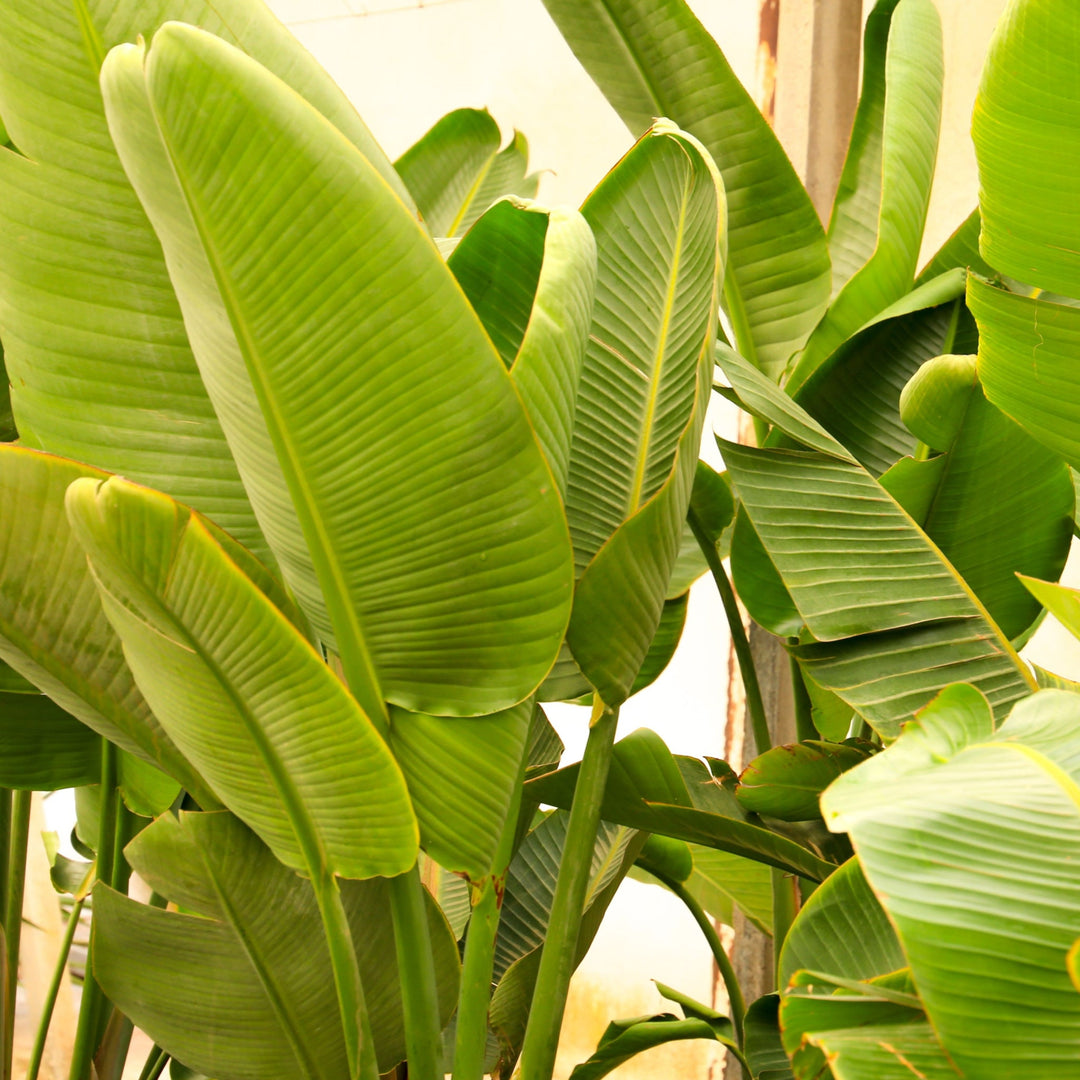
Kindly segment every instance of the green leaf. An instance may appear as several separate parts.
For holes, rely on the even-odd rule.
[[[811,678],[852,706],[886,739],[896,738],[900,724],[950,682],[963,678],[985,688],[999,715],[1034,686],[1031,675],[960,577],[884,489],[862,467],[822,455],[784,450],[760,450],[722,442],[722,449],[735,489],[807,627],[811,640],[792,649]]]
[[[518,131],[504,151],[498,153],[501,140],[498,126],[487,110],[461,108],[446,114],[393,164],[415,200],[421,215],[434,237],[453,237],[465,234],[486,209],[507,193],[529,198],[536,193],[537,176],[526,177],[529,143]]]
[[[0,514],[0,655],[15,671],[89,728],[176,778],[204,807],[218,804],[204,781],[164,731],[136,687],[117,636],[105,616],[82,549],[72,533],[63,507],[66,487],[83,476],[102,482],[108,475],[87,466],[19,447],[0,445],[0,505],[18,507],[18,513]]]
[[[950,269],[957,267],[975,270],[978,274],[988,275],[993,272],[983,259],[979,250],[979,242],[981,227],[981,213],[976,208],[953,233],[926,265],[915,280],[917,288]]]
[[[912,289],[923,233],[937,153],[944,74],[941,23],[932,0],[881,0],[868,20],[863,102],[856,123],[830,226],[830,249],[837,267],[835,281],[842,283],[824,318],[812,333],[786,384],[792,394],[845,340]]]
[[[631,695],[635,694],[653,683],[664,671],[672,659],[679,644],[686,621],[689,597],[688,591],[679,596],[665,600],[659,623],[651,644],[631,689]]]
[[[87,54],[76,6],[68,0],[17,0],[0,11],[0,113],[19,152],[0,150],[0,276],[6,301],[0,319],[16,417],[24,444],[87,461],[167,491],[204,511],[261,555],[266,551],[235,466],[200,379],[157,240],[123,172],[107,128],[98,83],[100,61]],[[85,14],[103,48],[151,34],[169,17],[199,24],[257,56],[316,106],[371,159],[382,176],[408,198],[394,171],[339,88],[264,5],[245,0],[174,0],[153,4],[122,0]]]
[[[836,438],[875,476],[880,475],[906,454],[914,453],[916,442],[899,417],[899,401],[902,390],[921,363],[943,353],[977,350],[976,326],[963,304],[965,274],[961,269],[944,270],[942,275],[913,290],[842,344],[817,369],[795,395],[795,400]],[[767,445],[779,444],[774,435]]]
[[[47,791],[93,783],[101,775],[101,741],[94,732],[47,697],[39,693],[0,692],[0,786],[11,789]]]
[[[1018,575],[1020,582],[1037,601],[1042,605],[1075,637],[1080,638],[1080,591],[1054,582],[1037,580],[1023,575]]]
[[[593,1055],[571,1071],[570,1080],[599,1080],[636,1055],[649,1049],[675,1041],[702,1039],[719,1042],[728,1047],[735,1047],[731,1022],[726,1018],[709,1021],[696,1017],[679,1018],[670,1012],[656,1015],[613,1021],[608,1025]]]
[[[1080,869],[1061,856],[1080,840],[1080,700],[1071,692],[1044,690],[1019,704],[995,733],[989,704],[971,685],[950,686],[907,728],[895,746],[844,775],[824,796],[823,808],[831,828],[849,830],[868,879],[894,923],[931,1024],[960,1073],[993,1079],[1023,1075],[1058,1075],[1072,1066],[1080,1046],[1080,1000],[1066,974],[1066,954],[1079,932]]]
[[[565,488],[578,389],[591,318],[596,272],[595,240],[585,220],[576,212],[564,209],[547,210],[535,205],[503,199],[489,209],[458,246],[447,262],[487,331],[520,393],[561,493]]]
[[[616,744],[601,810],[602,818],[646,831],[716,848],[792,872],[814,880],[824,880],[835,867],[808,848],[759,824],[746,813],[729,790],[711,775],[704,764],[693,758],[674,758],[656,733],[641,728]],[[537,799],[559,807],[570,807],[579,766],[574,765],[528,783],[527,790]]]
[[[421,845],[428,854],[447,870],[464,873],[477,883],[498,868],[492,865],[507,816],[513,804],[534,709],[531,699],[507,711],[487,717],[467,718],[439,718],[392,709],[389,745],[405,777],[419,825]]]
[[[181,814],[179,819],[164,815],[126,849],[133,867],[159,892],[192,913],[181,914],[140,905],[98,885],[94,895],[95,974],[111,999],[168,1052],[209,1075],[239,1080],[280,1078],[284,1069],[291,1075],[338,1080],[347,1067],[332,974],[315,897],[308,882],[284,868],[258,839],[230,814]],[[342,883],[342,896],[356,947],[380,1068],[391,1069],[404,1055],[400,992],[385,881]],[[435,953],[441,1014],[447,1020],[457,990],[458,964],[455,941],[434,903],[429,900],[428,917]]]
[[[511,706],[535,689],[556,656],[570,605],[570,557],[560,499],[512,383],[475,315],[424,231],[367,160],[320,115],[266,70],[214,37],[172,23],[157,33],[145,66],[137,46],[112,51],[102,73],[110,119],[120,151],[165,249],[202,371],[266,532],[287,580],[322,639],[339,653],[354,693],[373,717],[381,714],[383,698],[412,711],[446,715],[487,714]]]
[[[378,732],[314,648],[238,568],[198,515],[167,497],[116,478],[100,483],[88,478],[73,483],[66,500],[73,530],[85,548],[108,616],[124,643],[124,651],[139,686],[161,724],[218,795],[289,867],[314,873],[321,869],[350,877],[400,874],[417,859],[417,827],[402,774]]]
[[[816,820],[820,818],[819,797],[830,783],[845,771],[867,758],[872,747],[812,740],[799,743],[774,747],[754,759],[741,773],[736,794],[739,803],[749,811],[786,821]]]
[[[804,905],[786,937],[779,959],[779,978],[782,986],[787,987],[795,973],[801,969],[825,971],[849,978],[864,981],[899,970],[907,964],[895,932],[881,904],[870,889],[859,861],[853,857],[816,889]]]
[[[958,1080],[962,1074],[952,1065],[935,1037],[932,1027],[926,1024],[909,1023],[897,1025],[875,1025],[867,1028],[844,1029],[813,1034],[806,1036],[827,1058],[835,1080],[912,1080],[913,1076],[925,1080]]]
[[[927,468],[909,462],[901,502],[967,583],[1005,636],[1012,639],[1022,634],[1040,614],[1040,606],[1016,580],[1017,572],[1054,580],[1062,573],[1070,546],[1075,498],[1071,474],[1066,464],[987,401],[978,384],[975,357],[942,356],[923,364],[901,396],[901,412],[906,424],[923,443],[944,452],[940,466]],[[885,474],[882,484],[896,493]]]
[[[779,995],[772,993],[759,998],[750,1005],[745,1018],[745,1038],[744,1051],[752,1072],[753,1080],[794,1080],[789,1061],[782,1045],[778,1021]]]
[[[713,917],[730,924],[730,916],[725,919],[724,915],[733,903],[763,932],[772,936],[772,904],[771,874],[768,867],[762,863],[698,844],[690,844],[694,865],[693,873],[686,883],[686,888]]]
[[[1055,0],[1038,0],[1021,4],[1011,3],[998,23],[989,50],[974,111],[972,131],[979,168],[982,221],[981,250],[992,267],[1026,284],[1070,296],[1080,296],[1080,273],[1075,256],[1077,224],[1069,209],[1080,195],[1080,152],[1074,136],[1080,121],[1080,96],[1075,88],[1080,69],[1080,28],[1068,7]]]
[[[777,636],[790,637],[797,635],[803,628],[804,622],[774,563],[765,549],[745,510],[740,509],[736,516],[731,543],[731,568],[733,584],[739,598],[753,621]]]
[[[718,473],[705,462],[698,460],[691,496],[690,504],[709,537],[713,540],[722,559],[728,557],[735,512],[735,504],[726,474]],[[692,584],[709,569],[698,542],[687,522],[684,526],[678,555],[668,584],[667,599],[672,599],[686,592]]]
[[[1041,443],[1076,467],[1080,466],[1080,381],[1074,360],[1080,343],[1080,309],[1037,296],[1016,294],[970,274],[968,285],[968,304],[979,326],[978,376],[988,399]]]
[[[824,233],[813,206],[782,147],[716,44],[683,0],[545,0],[545,5],[573,51],[635,136],[646,129],[654,117],[667,116],[702,141],[720,169],[729,198],[729,271],[725,283],[725,304],[743,347],[755,354],[748,358],[773,378],[780,377],[791,355],[802,346],[828,303],[830,268]]]
[[[691,494],[711,375],[724,227],[724,199],[716,169],[699,143],[664,120],[653,126],[586,201],[582,212],[596,236],[598,261],[596,301],[578,401],[566,501],[578,580],[567,640],[576,662],[607,704],[617,705],[628,697],[658,625]],[[627,228],[627,221],[653,221],[648,231]]]
[[[498,1040],[497,1075],[509,1076],[520,1052],[531,1003],[568,824],[568,814],[557,812],[549,815],[527,835],[510,866],[495,952],[495,975],[498,983],[491,1002],[490,1025]],[[601,821],[594,850],[578,938],[576,965],[586,954],[610,902],[637,857],[645,840],[644,834]]]

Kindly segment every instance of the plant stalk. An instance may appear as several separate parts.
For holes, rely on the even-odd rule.
[[[143,1068],[139,1075],[138,1080],[158,1080],[168,1062],[170,1055],[163,1049],[154,1044],[149,1054]]]
[[[681,884],[647,863],[640,863],[646,870],[660,881],[678,897],[690,911],[706,939],[718,968],[728,994],[736,1040],[741,1049],[744,1045],[744,1022],[746,1006],[742,990],[730,959],[720,940],[713,922],[698,902]]]
[[[691,506],[688,510],[687,520],[708,564],[722,600],[745,690],[747,710],[750,716],[757,755],[771,749],[772,743],[764,703],[748,639],[733,589],[715,545],[708,536],[700,519]]]
[[[487,1027],[492,987],[495,947],[507,872],[512,856],[523,797],[522,787],[528,758],[527,742],[523,749],[516,779],[512,804],[505,820],[492,864],[493,872],[482,881],[472,907],[465,945],[455,1038],[452,1080],[483,1080]]]
[[[401,984],[409,1080],[442,1080],[444,1075],[442,1057],[441,1030],[434,966],[426,908],[425,891],[420,879],[418,866],[414,865],[410,871],[389,880],[390,899]]]
[[[19,790],[12,795],[3,926],[6,939],[6,954],[7,968],[4,992],[3,1043],[4,1050],[3,1073],[4,1078],[12,1077],[12,1065],[16,1001],[24,890],[32,792]]]
[[[3,921],[7,907],[8,877],[8,869],[11,829],[11,824],[13,793],[11,789],[0,788],[0,928],[6,932],[6,925]]]
[[[118,750],[111,742],[102,739],[102,761],[100,795],[99,826],[96,855],[97,880],[108,883],[113,882],[116,869],[116,845],[121,827],[118,782]],[[103,993],[93,976],[94,941],[92,936],[87,958],[86,972],[69,1075],[69,1080],[90,1080],[92,1062],[96,1047],[99,1021],[105,1001]]]
[[[355,1080],[377,1080],[379,1074],[375,1054],[374,1044],[352,937],[337,881],[330,872],[315,873],[313,868],[311,881],[322,920],[340,1007],[350,1075]]]
[[[771,872],[773,907],[773,946],[776,969],[776,988],[781,991],[779,962],[783,945],[787,935],[798,913],[799,899],[797,876],[773,867]]]
[[[814,740],[820,737],[813,720],[812,709],[812,702],[806,687],[798,661],[793,657],[789,657],[795,717],[796,736],[799,741]]]
[[[37,1080],[38,1075],[53,1013],[60,988],[67,973],[67,964],[73,940],[85,902],[85,897],[75,900],[67,922],[56,964],[53,971],[36,1032],[27,1069],[26,1080]]]
[[[593,852],[599,825],[601,804],[610,766],[619,709],[607,707],[595,693],[588,740],[576,784],[565,843],[522,1050],[520,1080],[550,1080],[553,1069],[570,980],[575,964],[585,895],[590,877]]]

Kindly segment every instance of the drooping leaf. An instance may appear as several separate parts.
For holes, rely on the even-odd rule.
[[[753,820],[726,787],[698,759],[673,757],[657,734],[642,728],[616,744],[601,811],[604,820],[615,821],[636,828],[711,847],[784,869],[814,880],[823,880],[836,867],[811,850]],[[574,765],[528,783],[527,788],[539,800],[561,807],[570,807],[579,767]]]
[[[745,1019],[745,1054],[753,1075],[753,1080],[794,1080],[789,1061],[781,1040],[778,1020],[779,995],[772,993],[759,998],[749,1006]]]
[[[108,475],[87,466],[21,447],[1,446],[0,451],[0,505],[18,508],[18,513],[0,514],[0,655],[16,671],[89,728],[175,777],[204,807],[218,804],[203,780],[164,731],[135,685],[117,636],[105,616],[82,549],[71,532],[63,505],[66,488],[81,476],[102,482]]]
[[[257,56],[318,108],[373,161],[375,169],[407,199],[404,188],[342,92],[263,4],[245,0],[171,0],[74,5],[66,0],[17,0],[0,13],[0,112],[18,151],[0,150],[0,328],[6,347],[5,363],[14,389],[13,405],[24,444],[83,460],[165,490],[200,508],[261,555],[266,551],[235,467],[192,358],[180,313],[155,236],[123,172],[106,125],[98,82],[100,59],[85,48],[84,29],[92,32],[102,50],[152,33],[169,18],[199,24]],[[79,8],[88,25],[80,27]]]
[[[737,494],[806,624],[810,639],[792,649],[811,678],[846,701],[887,740],[897,736],[900,724],[950,682],[963,679],[984,687],[999,715],[1034,686],[1031,675],[957,573],[886,491],[862,467],[824,455],[786,450],[762,450],[722,442],[722,448]]]
[[[685,592],[681,595],[664,601],[661,617],[652,642],[631,689],[631,694],[635,694],[653,683],[664,671],[672,659],[681,639],[686,620],[690,592]]]
[[[73,530],[87,553],[107,616],[124,643],[124,652],[140,689],[166,731],[226,805],[245,821],[287,866],[312,873],[322,870],[357,878],[404,873],[414,864],[417,850],[417,827],[402,774],[376,728],[312,646],[234,563],[198,515],[161,494],[113,477],[104,483],[79,479],[68,489],[67,504]]]
[[[652,127],[586,201],[582,212],[596,236],[598,256],[597,291],[572,443],[566,503],[578,580],[567,640],[576,661],[606,703],[620,704],[629,694],[658,625],[691,494],[711,374],[725,217],[723,192],[714,166],[698,142],[663,120]],[[642,219],[653,223],[647,232],[627,225]]]
[[[808,196],[777,139],[716,44],[683,0],[545,0],[545,5],[574,52],[635,136],[644,131],[656,116],[667,116],[701,140],[723,175],[729,206],[729,271],[725,284],[725,303],[733,324],[745,328],[746,347],[752,344],[752,362],[774,378],[779,377],[793,352],[800,348],[824,311],[829,295],[830,267],[824,232]]]
[[[987,401],[978,383],[975,357],[940,356],[922,365],[901,396],[901,413],[908,427],[924,444],[943,452],[943,461],[935,468],[908,467],[904,505],[973,591],[1006,637],[1015,639],[1029,627],[1041,608],[1016,579],[1016,573],[1055,579],[1062,573],[1070,546],[1075,497],[1070,471],[1065,463]],[[881,483],[889,488],[888,473]]]
[[[566,209],[547,210],[535,205],[504,199],[489,209],[458,246],[447,262],[487,331],[520,392],[561,493],[564,489],[582,365],[591,319],[596,271],[595,239],[581,215]]]
[[[760,626],[780,637],[795,637],[804,626],[804,622],[774,563],[765,549],[747,513],[740,509],[736,516],[731,543],[731,569],[734,588],[751,618]]]
[[[787,821],[815,820],[820,817],[819,799],[821,794],[837,776],[867,758],[873,747],[851,744],[808,740],[796,744],[776,746],[755,758],[740,774],[736,797],[743,807],[753,812]]]
[[[169,912],[135,903],[99,885],[94,894],[95,974],[110,997],[166,1050],[207,1074],[233,1080],[280,1078],[282,1073],[335,1080],[348,1071],[330,964],[314,894],[308,882],[284,868],[247,828],[229,814],[220,813],[161,817],[126,849],[133,867],[160,893],[194,914]],[[342,896],[355,944],[380,1067],[389,1070],[405,1055],[400,995],[385,881],[342,883]],[[455,939],[433,902],[429,901],[428,920],[432,936],[441,1013],[445,1020],[453,1007],[459,974]]]
[[[735,504],[726,474],[718,473],[705,462],[699,460],[696,468],[690,504],[706,533],[713,541],[721,558],[726,558],[730,552],[731,532],[735,514]],[[686,591],[708,568],[705,556],[688,522],[684,527],[678,555],[668,585],[667,599],[673,599]]]
[[[1020,574],[1019,581],[1039,603],[1047,608],[1062,625],[1075,637],[1080,638],[1080,591],[1058,583],[1038,580]]]
[[[488,714],[524,699],[542,679],[558,650],[570,600],[569,550],[558,494],[512,383],[478,321],[426,234],[369,163],[325,119],[265,69],[212,36],[173,23],[157,33],[145,65],[137,47],[113,50],[102,74],[111,126],[122,157],[165,249],[200,367],[279,565],[319,634],[340,654],[354,693],[372,716],[382,712],[382,700],[439,715]],[[400,497],[403,475],[411,476],[408,499]]]
[[[937,154],[944,75],[941,22],[932,0],[880,0],[868,22],[863,110],[858,114],[830,228],[830,248],[838,262],[841,288],[796,361],[787,384],[790,393],[796,393],[809,377],[846,339],[911,290],[917,266]]]
[[[831,827],[850,831],[867,877],[895,925],[926,1012],[946,1052],[961,1073],[994,1079],[1020,1075],[1054,1075],[1071,1067],[1080,1046],[1080,999],[1067,978],[1066,955],[1079,929],[1080,870],[1061,855],[1080,841],[1080,702],[1074,694],[1047,689],[1020,703],[995,733],[989,703],[970,685],[948,687],[890,749],[842,776],[825,795],[822,805]]]
[[[498,152],[501,140],[498,126],[487,110],[461,108],[446,114],[393,164],[403,180],[433,236],[454,237],[466,234],[474,222],[498,199],[507,194],[530,197],[536,194],[537,176],[527,177],[528,142],[518,131],[504,151]]]
[[[533,702],[529,700],[507,711],[487,717],[441,718],[392,709],[389,745],[405,777],[420,828],[421,846],[447,870],[465,873],[476,882],[493,872],[493,861],[506,818],[513,803],[533,715]]]

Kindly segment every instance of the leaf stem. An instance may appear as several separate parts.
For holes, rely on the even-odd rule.
[[[12,795],[3,925],[6,938],[6,952],[7,970],[3,998],[5,1005],[3,1040],[4,1051],[3,1076],[11,1078],[14,1035],[15,1013],[22,920],[22,911],[24,890],[32,792],[19,790]]]
[[[417,864],[410,871],[389,880],[390,899],[401,984],[409,1080],[442,1080],[444,1073],[442,1059],[441,1030],[436,981],[424,889]]]
[[[570,980],[575,964],[585,896],[590,877],[593,852],[600,820],[600,811],[611,760],[619,708],[606,707],[599,694],[595,694],[588,739],[576,784],[565,843],[522,1050],[520,1080],[551,1080]]]
[[[138,1080],[158,1080],[170,1057],[169,1053],[162,1048],[154,1045],[149,1053],[143,1068],[139,1075]]]
[[[336,878],[326,869],[311,868],[311,881],[321,916],[338,997],[350,1076],[354,1080],[378,1080],[378,1071],[373,1040],[353,940]]]
[[[102,761],[100,791],[99,824],[96,854],[97,879],[112,884],[116,865],[115,850],[119,830],[118,750],[111,742],[102,739]],[[69,1080],[89,1080],[93,1056],[96,1049],[99,1018],[105,998],[93,975],[94,940],[92,934],[87,959],[86,970],[69,1075]]]
[[[67,974],[67,964],[73,940],[85,902],[85,897],[75,900],[68,918],[57,959],[46,994],[41,1014],[39,1019],[26,1074],[26,1080],[37,1080],[39,1070],[56,1001],[63,981]]]
[[[779,961],[784,942],[798,911],[798,881],[797,876],[774,867],[771,870],[773,908],[773,944],[777,989],[783,989],[779,984]]]
[[[812,709],[812,703],[803,678],[800,666],[794,656],[789,656],[790,670],[792,686],[795,718],[796,736],[799,741],[814,740],[820,737],[813,720]]]
[[[507,871],[512,856],[523,799],[523,782],[528,759],[527,739],[519,763],[512,804],[502,828],[490,874],[481,882],[473,904],[466,939],[456,1025],[452,1080],[483,1080],[487,1036],[487,1024],[491,998],[495,948]]]
[[[703,553],[719,592],[724,608],[745,691],[747,710],[750,714],[751,724],[757,754],[765,753],[772,745],[764,703],[749,642],[733,589],[715,545],[707,534],[701,521],[694,509],[689,507],[687,517],[688,523]]]
[[[746,1006],[742,990],[731,962],[711,919],[698,902],[681,883],[669,877],[649,863],[639,859],[639,864],[660,881],[681,900],[693,916],[706,939],[726,988],[730,1004],[736,1040],[741,1049],[744,1045],[744,1022]]]

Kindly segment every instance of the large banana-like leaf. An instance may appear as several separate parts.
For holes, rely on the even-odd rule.
[[[932,0],[880,0],[868,23],[864,91],[867,96],[858,115],[830,229],[830,245],[838,262],[838,276],[843,285],[799,357],[789,379],[789,392],[795,393],[841,343],[910,290],[915,276],[936,160],[944,76],[941,22]]]
[[[0,691],[0,786],[7,788],[46,791],[94,783],[101,777],[101,742],[94,732],[41,693]]]
[[[531,699],[504,712],[486,717],[444,718],[392,709],[389,744],[405,776],[419,824],[421,844],[426,852],[446,870],[463,873],[475,882],[503,868],[492,865],[517,790],[535,706]]]
[[[1041,613],[1041,605],[1016,579],[1017,572],[1054,581],[1060,576],[1070,549],[1075,496],[1069,466],[987,401],[978,383],[975,356],[940,356],[923,365],[902,393],[900,415],[923,444],[943,454],[928,461],[903,459],[880,480],[893,493],[961,575],[1006,637],[1017,639]]]
[[[71,532],[63,505],[66,488],[83,476],[102,482],[108,475],[93,468],[28,449],[7,445],[0,447],[0,505],[19,510],[0,515],[0,658],[88,727],[175,777],[203,805],[216,806],[216,798],[156,720],[135,684],[122,652],[120,640],[106,619],[82,549]]]
[[[717,770],[715,774],[698,759],[673,756],[656,733],[642,728],[616,744],[601,811],[604,820],[613,821],[647,831],[711,847],[795,873],[812,880],[823,881],[836,866],[794,839],[768,829],[761,820],[743,809],[723,781],[734,781],[734,775],[723,762],[710,762]],[[559,807],[570,807],[580,766],[576,764],[530,782],[526,789],[536,798]]]
[[[514,704],[535,689],[555,659],[570,604],[570,553],[559,496],[509,376],[430,239],[370,163],[320,115],[267,70],[209,34],[172,23],[158,32],[145,63],[137,48],[114,50],[102,72],[110,123],[127,168],[161,239],[205,380],[278,563],[321,636],[337,648],[353,691],[372,716],[382,713],[382,700],[438,715],[487,714]]]
[[[398,875],[411,868],[417,856],[417,827],[402,774],[376,729],[313,647],[239,568],[197,514],[161,494],[115,478],[102,483],[88,478],[73,483],[66,502],[74,533],[87,552],[107,615],[120,637],[135,679],[161,724],[226,805],[250,826],[285,865],[311,873],[326,872],[357,878]]]
[[[948,684],[962,678],[983,688],[999,716],[1004,716],[1013,702],[1035,688],[1032,676],[965,582],[895,500],[836,442],[828,455],[815,432],[815,452],[750,448],[719,440],[736,492],[806,627],[793,651],[817,683],[844,699],[887,739],[896,738],[902,722]],[[804,418],[798,427],[788,422],[786,433],[798,440],[811,420],[784,394],[772,387],[777,399],[772,421],[787,424],[786,415],[794,409]],[[757,374],[741,357],[723,353],[719,356],[737,391]],[[769,385],[757,375],[756,393],[768,393]]]
[[[450,238],[465,234],[481,214],[498,199],[508,194],[524,197],[536,196],[539,174],[527,176],[528,142],[517,130],[505,150],[499,152],[501,138],[497,123],[486,110],[463,108],[447,113],[393,164],[413,197],[422,216],[433,236]]]
[[[565,489],[579,383],[591,321],[596,273],[596,246],[591,230],[580,214],[564,209],[547,210],[535,204],[506,199],[495,204],[472,228],[447,262],[500,354],[519,391],[561,492]]]
[[[644,131],[656,116],[667,116],[700,139],[714,159],[724,179],[729,208],[729,267],[725,285],[725,304],[743,348],[753,352],[752,361],[776,378],[822,316],[829,297],[830,265],[824,234],[813,205],[776,137],[713,40],[683,0],[543,0],[573,51],[635,136]]]
[[[990,266],[1032,289],[1028,296],[993,287],[972,275],[968,300],[980,328],[979,373],[988,398],[1040,440],[1075,466],[1080,463],[1080,381],[1074,361],[1080,336],[1080,310],[1064,298],[1080,296],[1080,277],[1075,252],[1080,244],[1080,230],[1070,210],[1080,192],[1075,133],[1080,120],[1078,28],[1072,7],[1062,0],[1011,2],[999,23],[989,52],[973,118],[973,135],[980,172],[981,250]]]
[[[916,441],[899,418],[900,392],[922,363],[944,353],[974,352],[979,347],[974,321],[963,304],[966,271],[953,267],[918,287],[877,316],[826,359],[794,396],[796,401],[846,447],[876,477],[905,455],[914,452]],[[783,441],[777,433],[766,445],[779,444]]]
[[[99,885],[94,895],[95,974],[110,998],[161,1046],[189,1065],[222,1080],[277,1080],[284,1075],[337,1080],[348,1070],[330,963],[314,894],[308,882],[284,868],[245,826],[230,814],[163,815],[126,848],[132,866],[158,893],[183,908],[184,914],[139,905]],[[355,943],[380,1070],[392,1069],[405,1055],[400,992],[385,882],[343,882],[343,901]],[[435,903],[428,898],[428,913],[442,1019],[446,1021],[453,1007],[459,966],[455,941]]]
[[[15,413],[24,443],[93,463],[173,493],[203,510],[257,551],[265,550],[257,525],[190,352],[181,317],[156,238],[123,173],[105,124],[97,73],[107,48],[151,33],[169,17],[200,24],[253,53],[319,107],[408,198],[391,167],[340,90],[259,0],[172,0],[105,2],[101,0],[16,0],[0,9],[0,111],[17,150],[0,150],[0,331],[4,338]]]
[[[844,775],[822,798],[829,827],[849,831],[869,882],[895,924],[926,1012],[947,1053],[961,1074],[993,1080],[1015,1076],[1057,1077],[1073,1068],[1080,1052],[1080,999],[1069,979],[1065,957],[1080,931],[1080,863],[1070,855],[1080,849],[1080,698],[1065,691],[1044,690],[1020,704],[996,733],[990,705],[972,686],[960,685],[946,689],[890,749]]]
[[[716,168],[698,142],[662,120],[643,137],[586,201],[582,211],[596,237],[598,257],[597,291],[571,450],[566,504],[579,580],[567,640],[576,661],[604,701],[617,706],[628,696],[656,630],[679,547],[693,482],[710,382],[725,219],[724,198]]]

